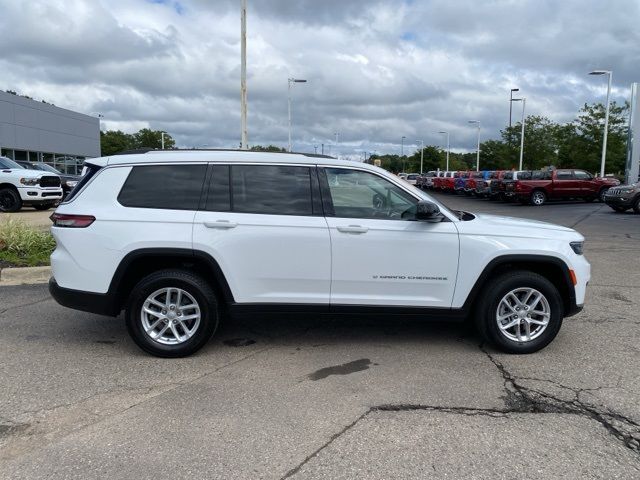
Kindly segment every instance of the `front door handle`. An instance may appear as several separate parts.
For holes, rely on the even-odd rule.
[[[348,226],[339,226],[338,225],[337,230],[344,233],[350,233],[361,234],[366,233],[369,229],[368,227],[364,227],[357,225],[350,225]]]
[[[227,220],[218,220],[214,222],[204,222],[205,227],[209,228],[220,229],[228,229],[235,228],[238,224],[235,222],[231,222]]]

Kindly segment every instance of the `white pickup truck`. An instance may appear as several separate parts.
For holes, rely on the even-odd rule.
[[[17,212],[25,205],[29,205],[38,210],[46,210],[52,207],[63,198],[63,193],[59,176],[46,172],[26,169],[7,157],[0,157],[0,212]]]

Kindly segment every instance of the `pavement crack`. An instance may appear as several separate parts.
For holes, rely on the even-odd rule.
[[[53,299],[49,296],[42,298],[31,302],[18,305],[15,305],[4,309],[0,311],[0,315],[2,315],[11,310],[19,308],[22,308],[35,305],[46,301],[52,300]]]
[[[630,418],[606,408],[600,408],[580,400],[580,394],[594,391],[599,389],[583,389],[569,387],[558,382],[516,376],[510,373],[505,366],[490,353],[480,344],[480,349],[496,367],[504,379],[505,397],[505,413],[556,413],[577,415],[592,419],[599,423],[613,436],[634,452],[640,455],[640,424]],[[573,399],[569,400],[560,398],[547,392],[522,385],[521,380],[547,381],[560,388],[573,393]]]
[[[335,440],[342,436],[373,411],[375,407],[369,409],[352,422],[333,435],[321,446],[309,455],[300,463],[295,467],[287,472],[280,480],[284,480],[291,477],[301,470],[307,463],[318,455],[322,451],[332,444]]]
[[[576,222],[569,226],[571,228],[575,228],[578,224],[582,222],[594,214],[600,211],[604,206],[605,205],[601,205],[600,207],[592,211],[578,219]]]

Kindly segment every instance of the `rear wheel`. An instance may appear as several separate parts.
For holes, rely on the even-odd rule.
[[[535,206],[539,206],[543,205],[546,201],[547,197],[545,192],[541,190],[537,190],[533,192],[532,193],[530,199],[531,204]]]
[[[218,306],[215,293],[209,284],[199,276],[183,270],[161,270],[144,278],[133,288],[126,310],[126,320],[127,328],[135,343],[143,350],[153,355],[170,358],[190,355],[200,349],[214,333],[218,325]]]
[[[545,347],[555,338],[562,324],[563,316],[563,305],[559,292],[551,282],[541,275],[528,271],[518,271],[502,275],[485,290],[477,306],[476,319],[477,328],[486,340],[504,352],[525,354],[535,352]]]
[[[2,188],[0,191],[0,212],[15,212],[19,211],[22,207],[22,202],[21,198],[19,194],[15,189],[11,188]]]

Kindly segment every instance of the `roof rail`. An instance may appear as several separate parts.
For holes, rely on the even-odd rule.
[[[300,152],[286,152],[264,151],[258,151],[238,149],[211,148],[211,149],[182,148],[162,150],[150,148],[141,148],[139,149],[126,150],[111,155],[113,156],[118,155],[124,155],[143,154],[151,152],[155,153],[183,151],[187,152],[192,151],[201,151],[224,152],[238,152],[271,153],[301,155],[308,157],[319,158],[334,159],[336,158],[328,155]]]

